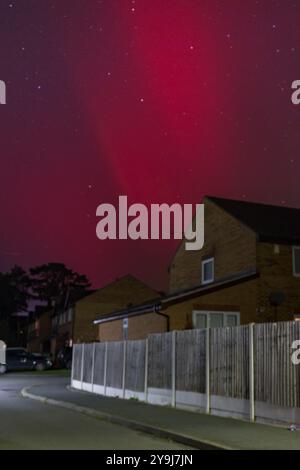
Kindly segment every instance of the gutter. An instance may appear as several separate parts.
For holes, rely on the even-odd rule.
[[[121,312],[117,312],[113,313],[110,315],[104,316],[94,320],[92,324],[96,325],[108,322],[110,321],[121,320],[129,317],[142,315],[148,313],[153,313],[160,314],[161,305],[160,302],[158,302],[154,304],[149,304],[142,306],[133,307],[126,309],[122,310]]]
[[[176,303],[180,303],[198,296],[210,294],[221,289],[225,289],[234,286],[243,282],[252,280],[259,277],[259,273],[254,268],[245,272],[242,272],[229,278],[221,279],[209,285],[201,285],[194,288],[168,295],[164,298],[158,299],[151,304],[146,304],[133,307],[111,313],[98,318],[93,321],[94,326],[112,321],[120,320],[149,313],[154,313],[163,317],[166,319],[167,331],[170,331],[170,316],[161,311]]]
[[[221,279],[211,284],[202,285],[191,288],[185,291],[178,292],[167,296],[161,300],[161,304],[163,309],[167,308],[169,306],[174,304],[179,303],[197,296],[206,295],[210,294],[223,288],[228,288],[236,285],[241,283],[245,281],[249,281],[255,279],[259,277],[259,272],[254,269],[246,272],[241,273],[237,276],[232,276],[231,278]]]

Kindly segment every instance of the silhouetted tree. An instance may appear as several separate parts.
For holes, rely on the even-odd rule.
[[[19,311],[27,309],[27,303],[30,298],[30,279],[26,272],[20,266],[15,266],[9,273],[0,273],[0,319],[8,319],[13,314]]]
[[[31,298],[30,289],[30,279],[27,273],[20,266],[15,266],[10,272],[4,273],[0,273],[0,337],[11,346],[25,346],[26,338],[27,317],[26,313],[28,306],[28,302]]]
[[[48,303],[48,307],[56,306],[63,307],[70,303],[75,301],[82,297],[89,292],[91,284],[86,276],[77,273],[71,269],[67,268],[63,263],[47,263],[30,269],[31,285],[32,292],[35,298]]]

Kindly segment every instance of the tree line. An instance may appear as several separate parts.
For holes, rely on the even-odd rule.
[[[67,267],[61,263],[47,263],[25,270],[19,266],[15,266],[8,272],[0,273],[0,320],[8,320],[13,315],[19,312],[28,312],[29,307],[31,302],[38,301],[47,308],[55,307],[60,308],[66,307],[90,292],[91,284],[86,275],[80,274]]]

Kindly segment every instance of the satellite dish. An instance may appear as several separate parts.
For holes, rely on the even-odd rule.
[[[286,298],[285,294],[283,292],[279,291],[275,292],[273,292],[269,295],[269,299],[271,306],[277,307],[283,304]]]

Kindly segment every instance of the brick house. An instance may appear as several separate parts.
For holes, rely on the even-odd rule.
[[[51,354],[53,358],[56,358],[58,351],[63,347],[72,345],[73,328],[74,318],[74,307],[71,306],[63,310],[53,309],[47,310],[35,315],[28,324],[27,349],[29,352]]]
[[[300,209],[296,209],[206,196],[203,202],[205,206],[205,244],[201,251],[185,251],[185,240],[180,244],[169,267],[169,291],[167,295],[153,302],[147,302],[134,308],[121,309],[114,312],[108,311],[95,319],[94,323],[104,332],[105,325],[111,331],[119,331],[123,322],[129,322],[128,337],[135,339],[144,338],[147,334],[149,317],[164,315],[155,326],[157,332],[178,329],[224,326],[231,326],[253,322],[263,322],[300,319]],[[113,335],[103,333],[100,340],[110,340]]]
[[[51,319],[51,351],[52,357],[56,357],[60,349],[66,346],[73,346],[73,335],[74,323],[75,319],[74,316],[75,306],[70,304],[67,308],[53,312]]]
[[[28,326],[27,348],[29,352],[51,353],[53,358],[56,358],[58,351],[65,346],[72,346],[73,342],[88,342],[102,340],[103,336],[108,337],[112,340],[122,339],[127,336],[128,326],[128,322],[120,322],[117,328],[111,328],[111,324],[107,323],[102,328],[98,328],[93,325],[93,320],[96,315],[101,315],[101,313],[131,307],[140,303],[158,298],[161,295],[156,291],[138,279],[131,275],[127,275],[97,290],[92,292],[65,309],[61,308],[52,309],[37,313],[31,320]],[[162,318],[156,315],[150,316],[146,330],[150,333],[155,331],[161,327]]]
[[[53,308],[36,314],[31,320],[28,325],[27,334],[27,351],[34,353],[43,353],[48,354],[51,350],[51,317],[53,313]]]
[[[106,322],[98,328],[93,324],[93,320],[106,313],[127,308],[131,308],[138,304],[159,298],[160,294],[137,278],[131,275],[127,275],[96,291],[92,294],[77,302],[75,308],[73,337],[75,342],[84,342],[101,341],[105,339],[114,340],[119,340],[125,338],[131,339],[130,332],[132,328],[136,331],[140,328],[139,336],[143,336],[144,332],[150,333],[156,331],[162,327],[163,323],[162,317],[155,315],[151,315],[144,319],[147,324],[139,324],[135,326],[136,318],[126,319],[116,323]]]

